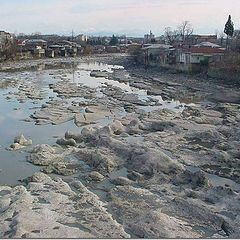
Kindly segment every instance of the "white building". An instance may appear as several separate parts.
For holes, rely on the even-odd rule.
[[[75,41],[82,42],[87,42],[88,40],[88,36],[83,34],[78,35],[75,39],[77,40]]]
[[[221,60],[224,55],[225,51],[225,50],[221,48],[211,47],[197,47],[195,46],[188,49],[183,49],[179,55],[179,63],[186,64],[199,64],[205,61],[213,60],[217,61]]]

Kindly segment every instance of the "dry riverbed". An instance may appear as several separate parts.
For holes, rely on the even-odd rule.
[[[130,56],[113,55],[76,59],[41,60],[12,63],[1,66],[0,79],[0,170],[0,238],[7,238],[174,238],[240,238],[240,105],[239,88],[221,85],[210,81],[206,82],[193,77],[162,72],[134,65]]]

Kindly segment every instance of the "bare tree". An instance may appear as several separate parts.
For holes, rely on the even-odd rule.
[[[183,21],[178,27],[176,30],[173,30],[169,27],[165,28],[164,37],[165,35],[166,42],[170,43],[168,44],[173,44],[178,42],[185,43],[193,33],[193,28],[189,21]]]
[[[235,30],[233,36],[231,43],[231,49],[234,51],[240,52],[240,30]]]
[[[219,31],[218,29],[215,30],[215,34],[217,37],[217,41],[219,45],[223,46],[224,42],[225,35],[223,31]]]
[[[183,44],[186,40],[190,39],[189,38],[193,33],[193,28],[189,21],[184,21],[181,23],[182,24],[178,26],[178,31],[182,42]]]
[[[15,36],[11,36],[11,38],[7,36],[6,37],[2,45],[2,49],[3,49],[0,53],[0,58],[4,59],[2,60],[14,59],[14,58],[16,54],[16,40]]]
[[[166,40],[167,43],[172,45],[173,44],[177,42],[179,38],[179,32],[177,30],[173,30],[169,27],[168,27],[166,28],[165,29],[164,36]]]
[[[225,37],[224,32],[219,32],[219,36],[218,37],[220,40],[220,45],[223,46],[224,42],[224,35]]]

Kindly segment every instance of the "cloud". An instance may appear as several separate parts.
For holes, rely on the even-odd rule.
[[[167,0],[109,0],[49,0],[0,0],[1,10],[2,8],[0,27],[13,32],[15,31],[30,33],[36,31],[48,33],[70,33],[73,28],[76,33],[98,31],[96,32],[135,33],[140,35],[151,29],[157,34],[161,34],[166,26],[176,27],[182,20],[190,20],[194,26],[194,29],[200,33],[214,33],[216,29],[222,29],[225,23],[228,14],[232,14],[233,18],[238,16],[238,11],[240,4],[240,0]],[[236,22],[235,27],[239,26]]]

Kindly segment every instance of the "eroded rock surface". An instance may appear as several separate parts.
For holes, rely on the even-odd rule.
[[[67,122],[77,126],[74,132],[64,128],[65,136],[57,136],[56,145],[40,144],[32,147],[28,155],[28,161],[41,167],[42,173],[37,173],[32,177],[25,181],[25,185],[13,187],[0,186],[0,237],[80,238],[200,238],[240,238],[240,214],[240,172],[239,168],[240,150],[240,109],[238,103],[207,103],[186,105],[180,103],[169,109],[163,108],[170,105],[172,98],[198,102],[212,98],[212,85],[204,82],[204,88],[195,79],[189,80],[182,76],[173,75],[168,79],[159,73],[155,75],[149,69],[129,74],[123,69],[113,69],[113,74],[106,71],[87,71],[95,81],[105,78],[98,88],[91,88],[83,84],[70,80],[69,74],[62,70],[57,75],[53,74],[52,82],[48,85],[52,93],[48,100],[40,104],[46,93],[33,81],[33,86],[29,86],[21,80],[18,84],[10,81],[10,85],[17,86],[17,92],[10,92],[6,95],[9,101],[14,97],[20,102],[33,101],[39,104],[31,115],[31,119],[38,125],[60,125]],[[15,142],[16,146],[24,146],[27,140],[20,136]],[[127,83],[123,88],[108,82],[109,79]],[[135,92],[136,88],[144,90],[147,96]],[[163,103],[158,96],[169,101]],[[52,176],[58,174],[63,179]],[[135,87],[132,91],[124,90]]]
[[[71,186],[64,182],[59,178],[53,179],[42,173],[38,173],[29,179],[26,187],[22,186],[18,186],[13,188],[9,187],[0,187],[0,191],[2,196],[0,200],[0,237],[5,238],[58,238],[125,238],[129,237],[120,224],[118,224],[106,210],[104,203],[95,195],[89,191],[78,181],[74,182]]]

